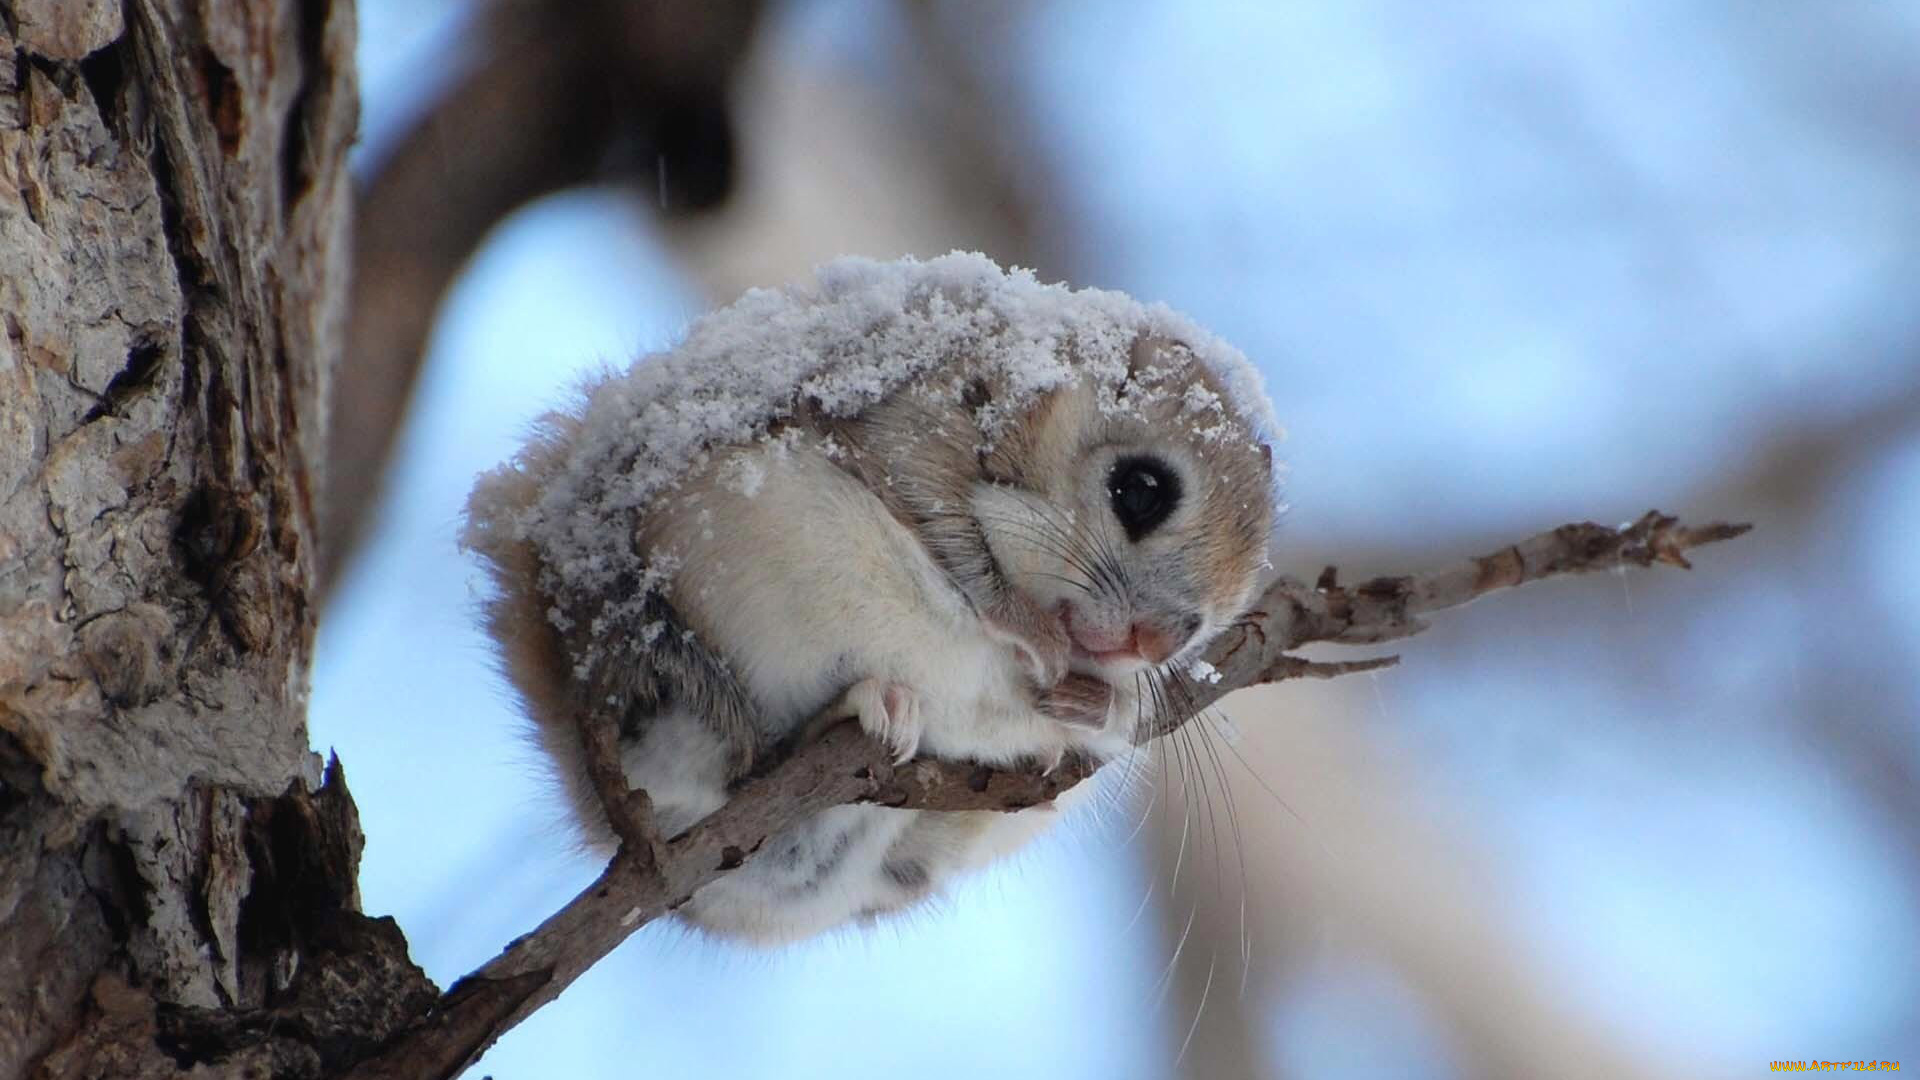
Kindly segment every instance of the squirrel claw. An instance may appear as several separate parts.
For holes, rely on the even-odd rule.
[[[893,752],[896,766],[912,759],[917,751],[924,727],[918,694],[908,685],[879,678],[868,678],[855,683],[844,695],[835,713],[855,715],[865,732]]]
[[[1042,776],[1051,776],[1064,760],[1066,748],[1064,744],[1055,747],[1042,760],[1043,767],[1041,771]]]

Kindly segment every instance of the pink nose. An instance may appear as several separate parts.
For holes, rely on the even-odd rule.
[[[1104,632],[1075,622],[1071,608],[1063,605],[1062,620],[1072,640],[1087,654],[1110,660],[1137,658],[1154,665],[1163,662],[1176,651],[1184,639],[1146,621],[1133,621],[1123,635],[1118,632]]]
[[[1134,622],[1131,628],[1130,650],[1151,664],[1161,664],[1177,650],[1179,643],[1172,634],[1143,622]]]

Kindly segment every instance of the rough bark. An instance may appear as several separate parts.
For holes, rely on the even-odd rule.
[[[0,546],[0,1076],[173,1075],[194,1060],[194,1047],[162,1036],[196,1013],[244,1014],[317,989],[345,941],[391,930],[330,915],[351,912],[358,831],[338,772],[318,795],[322,771],[307,746],[303,712],[313,635],[314,499],[326,376],[334,360],[344,287],[345,155],[355,125],[352,4],[55,0],[0,3]],[[211,1073],[302,1073],[266,1039]]]

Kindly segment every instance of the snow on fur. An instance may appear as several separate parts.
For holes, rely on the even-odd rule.
[[[587,387],[582,409],[546,418],[543,434],[512,461],[482,476],[470,500],[466,545],[490,553],[505,539],[531,545],[542,566],[542,588],[563,602],[550,613],[564,631],[571,611],[596,610],[593,638],[642,625],[643,602],[671,576],[671,568],[634,547],[631,529],[609,526],[630,519],[703,463],[712,449],[767,438],[770,425],[806,406],[831,416],[851,416],[958,358],[1010,388],[975,415],[988,438],[1041,395],[1082,375],[1113,385],[1125,379],[1130,345],[1143,333],[1183,342],[1228,392],[1225,403],[1202,391],[1183,402],[1199,434],[1229,431],[1237,421],[1266,441],[1279,434],[1258,373],[1241,353],[1163,305],[1144,305],[1118,292],[1040,283],[1029,270],[1004,271],[981,254],[955,253],[926,261],[843,258],[819,268],[813,280],[778,289],[756,289],[694,323],[682,344]],[[570,600],[625,596],[603,605],[571,606]]]

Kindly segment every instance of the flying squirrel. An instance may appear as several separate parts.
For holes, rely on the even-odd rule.
[[[680,346],[591,383],[576,408],[548,415],[518,456],[482,477],[470,498],[464,544],[480,555],[495,585],[484,621],[588,844],[609,851],[615,842],[586,770],[577,719],[585,711],[614,716],[626,783],[647,792],[662,835],[678,834],[724,804],[735,781],[810,735],[808,722],[834,704],[904,760],[916,754],[1006,766],[1079,754],[1110,761],[1144,740],[1165,680],[1180,675],[1253,598],[1277,512],[1271,445],[1278,434],[1257,373],[1242,355],[1171,311],[1110,292],[1053,285],[959,252],[923,262],[841,259],[787,289],[755,291],[694,323]],[[736,870],[695,892],[679,916],[716,934],[770,945],[912,907],[956,875],[1018,848],[1059,815],[1051,805],[1013,813],[916,811],[850,804],[789,824]]]

